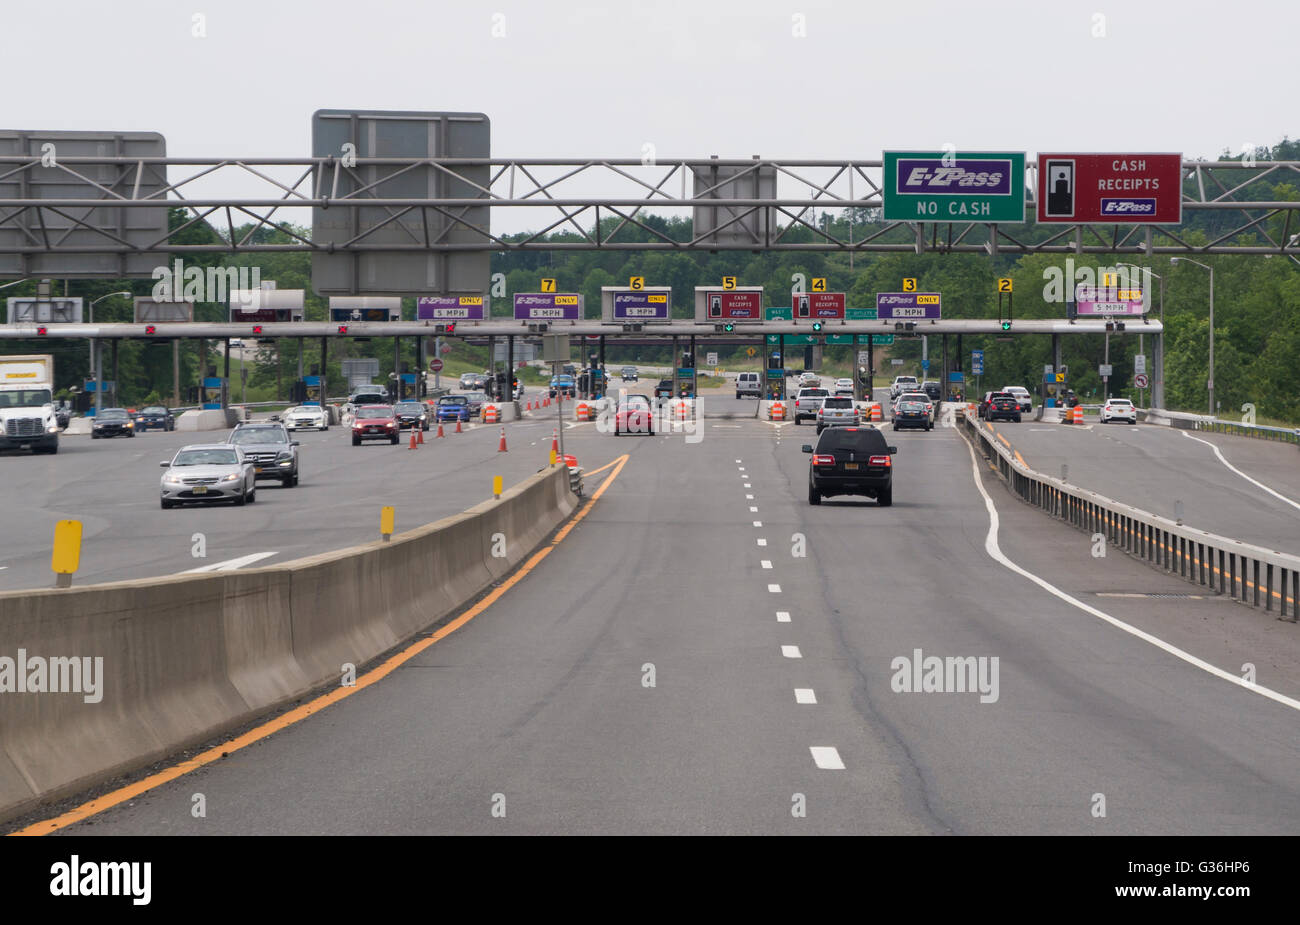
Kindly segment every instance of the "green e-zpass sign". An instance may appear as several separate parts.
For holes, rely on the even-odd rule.
[[[958,221],[1020,223],[1025,222],[1025,153],[897,152],[883,152],[883,217],[885,221],[930,222]]]

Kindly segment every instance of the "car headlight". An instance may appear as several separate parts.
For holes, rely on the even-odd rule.
[[[423,421],[427,419],[427,415],[423,413],[419,416],[419,420]]]
[[[183,483],[181,478],[176,476],[167,475],[163,477],[163,483],[167,485],[178,486],[182,485]]]
[[[243,479],[243,473],[232,473],[221,478],[221,482],[231,482]]]

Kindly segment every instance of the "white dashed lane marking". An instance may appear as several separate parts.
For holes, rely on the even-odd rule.
[[[790,645],[782,645],[781,647],[783,656],[792,659],[802,658],[802,656],[798,646]]]
[[[821,769],[845,769],[845,765],[841,759],[836,748],[829,746],[811,746],[810,750],[817,767]]]
[[[772,583],[768,585],[768,591],[771,593],[781,593],[781,588],[779,584]]]
[[[814,690],[797,688],[794,691],[797,704],[816,704],[817,702]]]
[[[767,546],[767,542],[765,538],[757,538],[756,542],[758,546],[763,547]]]
[[[770,560],[761,560],[761,567],[764,569],[771,569],[773,568],[772,564]]]
[[[762,522],[760,521],[753,521],[753,526],[756,527],[761,528],[762,526]]]

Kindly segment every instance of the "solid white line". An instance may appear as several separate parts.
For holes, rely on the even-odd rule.
[[[773,568],[772,564],[770,560],[761,560],[761,567],[764,569],[771,569]]]
[[[778,622],[791,622],[791,620],[789,612],[783,611],[778,611],[776,614],[776,618]]]
[[[242,557],[184,571],[180,574],[199,573],[238,569],[278,554],[277,552],[264,552],[247,555]]]
[[[797,659],[802,657],[801,653],[798,646],[790,645],[782,645],[781,647],[783,656],[789,658]]]
[[[1188,431],[1181,431],[1185,437],[1203,443],[1211,448],[1221,463],[1237,475],[1280,500],[1300,510],[1300,504],[1286,497],[1246,474],[1228,462],[1216,445],[1206,440],[1194,437]]]
[[[796,703],[801,704],[817,704],[814,689],[802,689],[796,688],[794,691],[796,699]]]
[[[985,543],[986,554],[1005,567],[1035,583],[1054,596],[1089,614],[1147,642],[1202,670],[1245,689],[1262,695],[1299,711],[1300,701],[1254,683],[1250,683],[1187,652],[1079,600],[1013,562],[1002,553],[998,542],[999,516],[992,499],[982,484],[977,459],[972,446],[968,443],[967,448],[971,458],[973,478],[976,486],[983,498],[990,521]]]
[[[818,768],[840,770],[846,769],[835,747],[819,746],[812,746],[810,749],[814,760]]]
[[[768,591],[771,593],[781,593],[781,588],[779,584],[768,584]]]

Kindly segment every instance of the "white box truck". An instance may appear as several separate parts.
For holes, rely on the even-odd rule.
[[[34,453],[57,453],[60,429],[57,420],[53,398],[54,380],[54,361],[52,355],[0,355],[0,448],[30,447]]]

